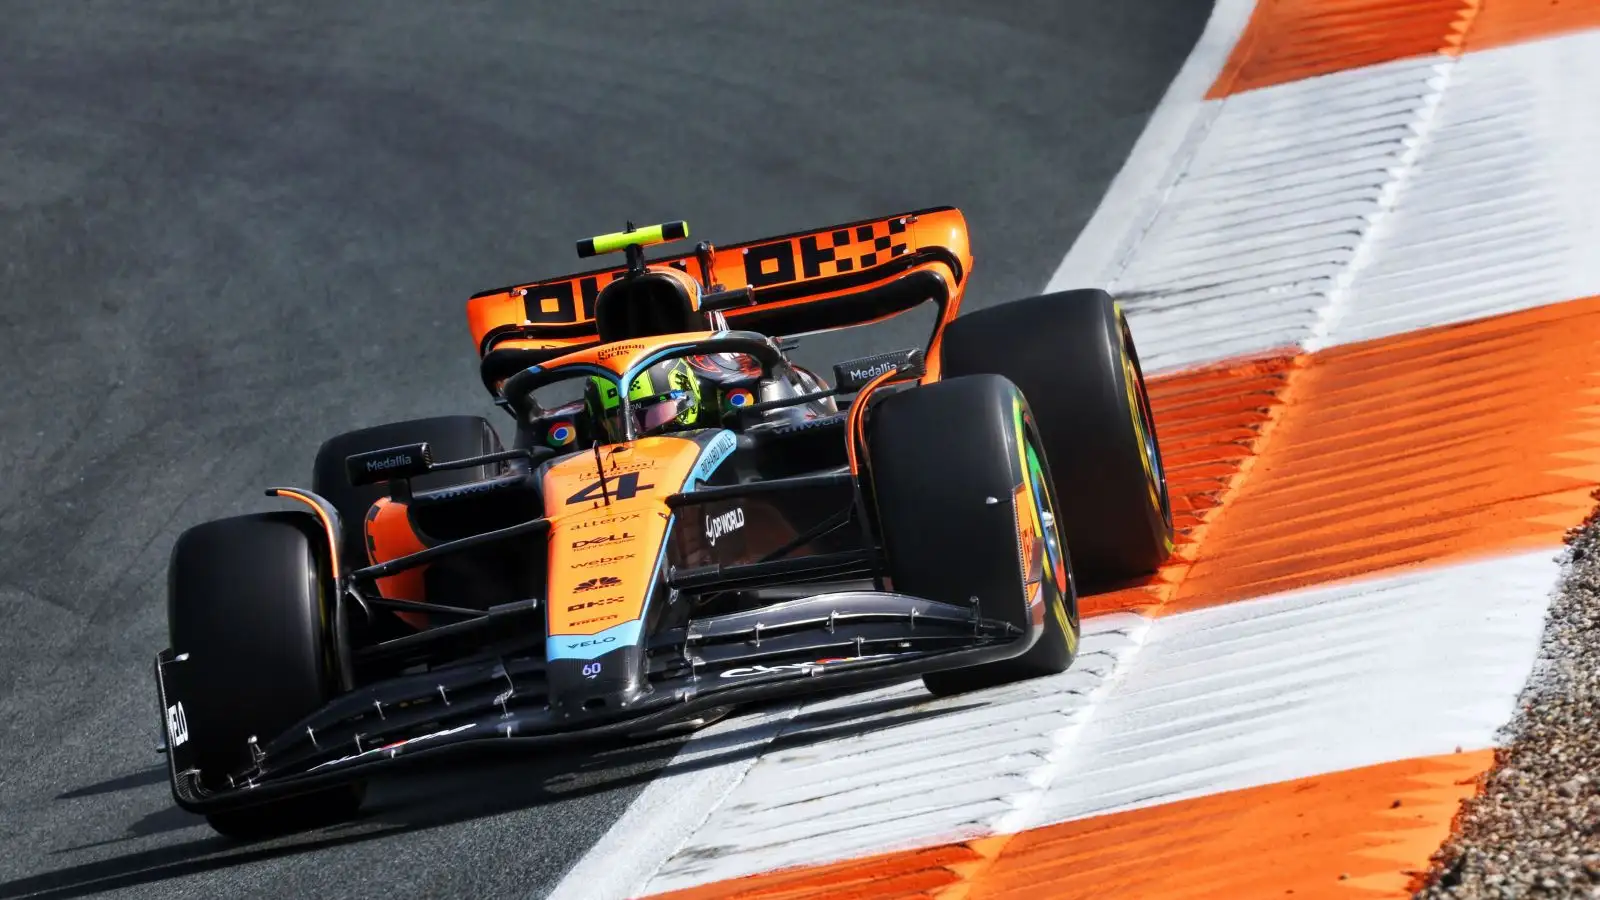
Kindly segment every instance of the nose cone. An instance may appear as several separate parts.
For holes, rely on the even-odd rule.
[[[641,646],[629,643],[604,651],[590,659],[568,658],[552,659],[548,661],[547,680],[551,710],[562,722],[575,722],[606,717],[629,709],[648,693],[648,684],[644,676],[644,652]],[[556,638],[571,643],[582,641]]]

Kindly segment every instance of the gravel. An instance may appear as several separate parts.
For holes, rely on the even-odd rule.
[[[1507,732],[1508,740],[1479,795],[1463,805],[1454,836],[1435,854],[1427,885],[1414,896],[1420,900],[1455,898],[1600,898],[1600,517],[1599,511],[1568,535],[1567,569],[1550,609],[1538,661]]]

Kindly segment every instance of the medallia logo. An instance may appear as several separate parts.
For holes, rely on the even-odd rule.
[[[404,454],[397,455],[381,459],[369,460],[365,463],[367,471],[372,472],[385,470],[402,466],[410,466],[413,462],[412,457]]]
[[[853,369],[849,371],[850,378],[857,381],[868,381],[893,369],[898,368],[899,362],[895,359],[860,368]]]

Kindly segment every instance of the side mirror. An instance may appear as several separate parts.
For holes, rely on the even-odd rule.
[[[904,377],[919,377],[924,371],[924,351],[919,348],[895,351],[835,364],[834,369],[836,390],[840,395],[857,392],[873,379],[891,370],[896,370]]]
[[[423,442],[351,455],[346,460],[347,477],[352,486],[363,486],[416,477],[428,473],[432,468],[431,450],[428,443]]]

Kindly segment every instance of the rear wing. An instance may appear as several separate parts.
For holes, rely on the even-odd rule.
[[[972,262],[964,216],[954,207],[939,207],[715,248],[653,259],[650,264],[676,266],[701,282],[707,293],[751,288],[753,304],[724,312],[730,328],[758,331],[776,337],[855,326],[893,316],[930,300],[947,306],[944,318],[952,317]],[[539,349],[564,352],[598,340],[593,319],[595,300],[603,286],[623,275],[626,265],[617,266],[481,292],[467,302],[468,321],[480,356],[486,356],[499,345],[518,349],[523,360]]]

